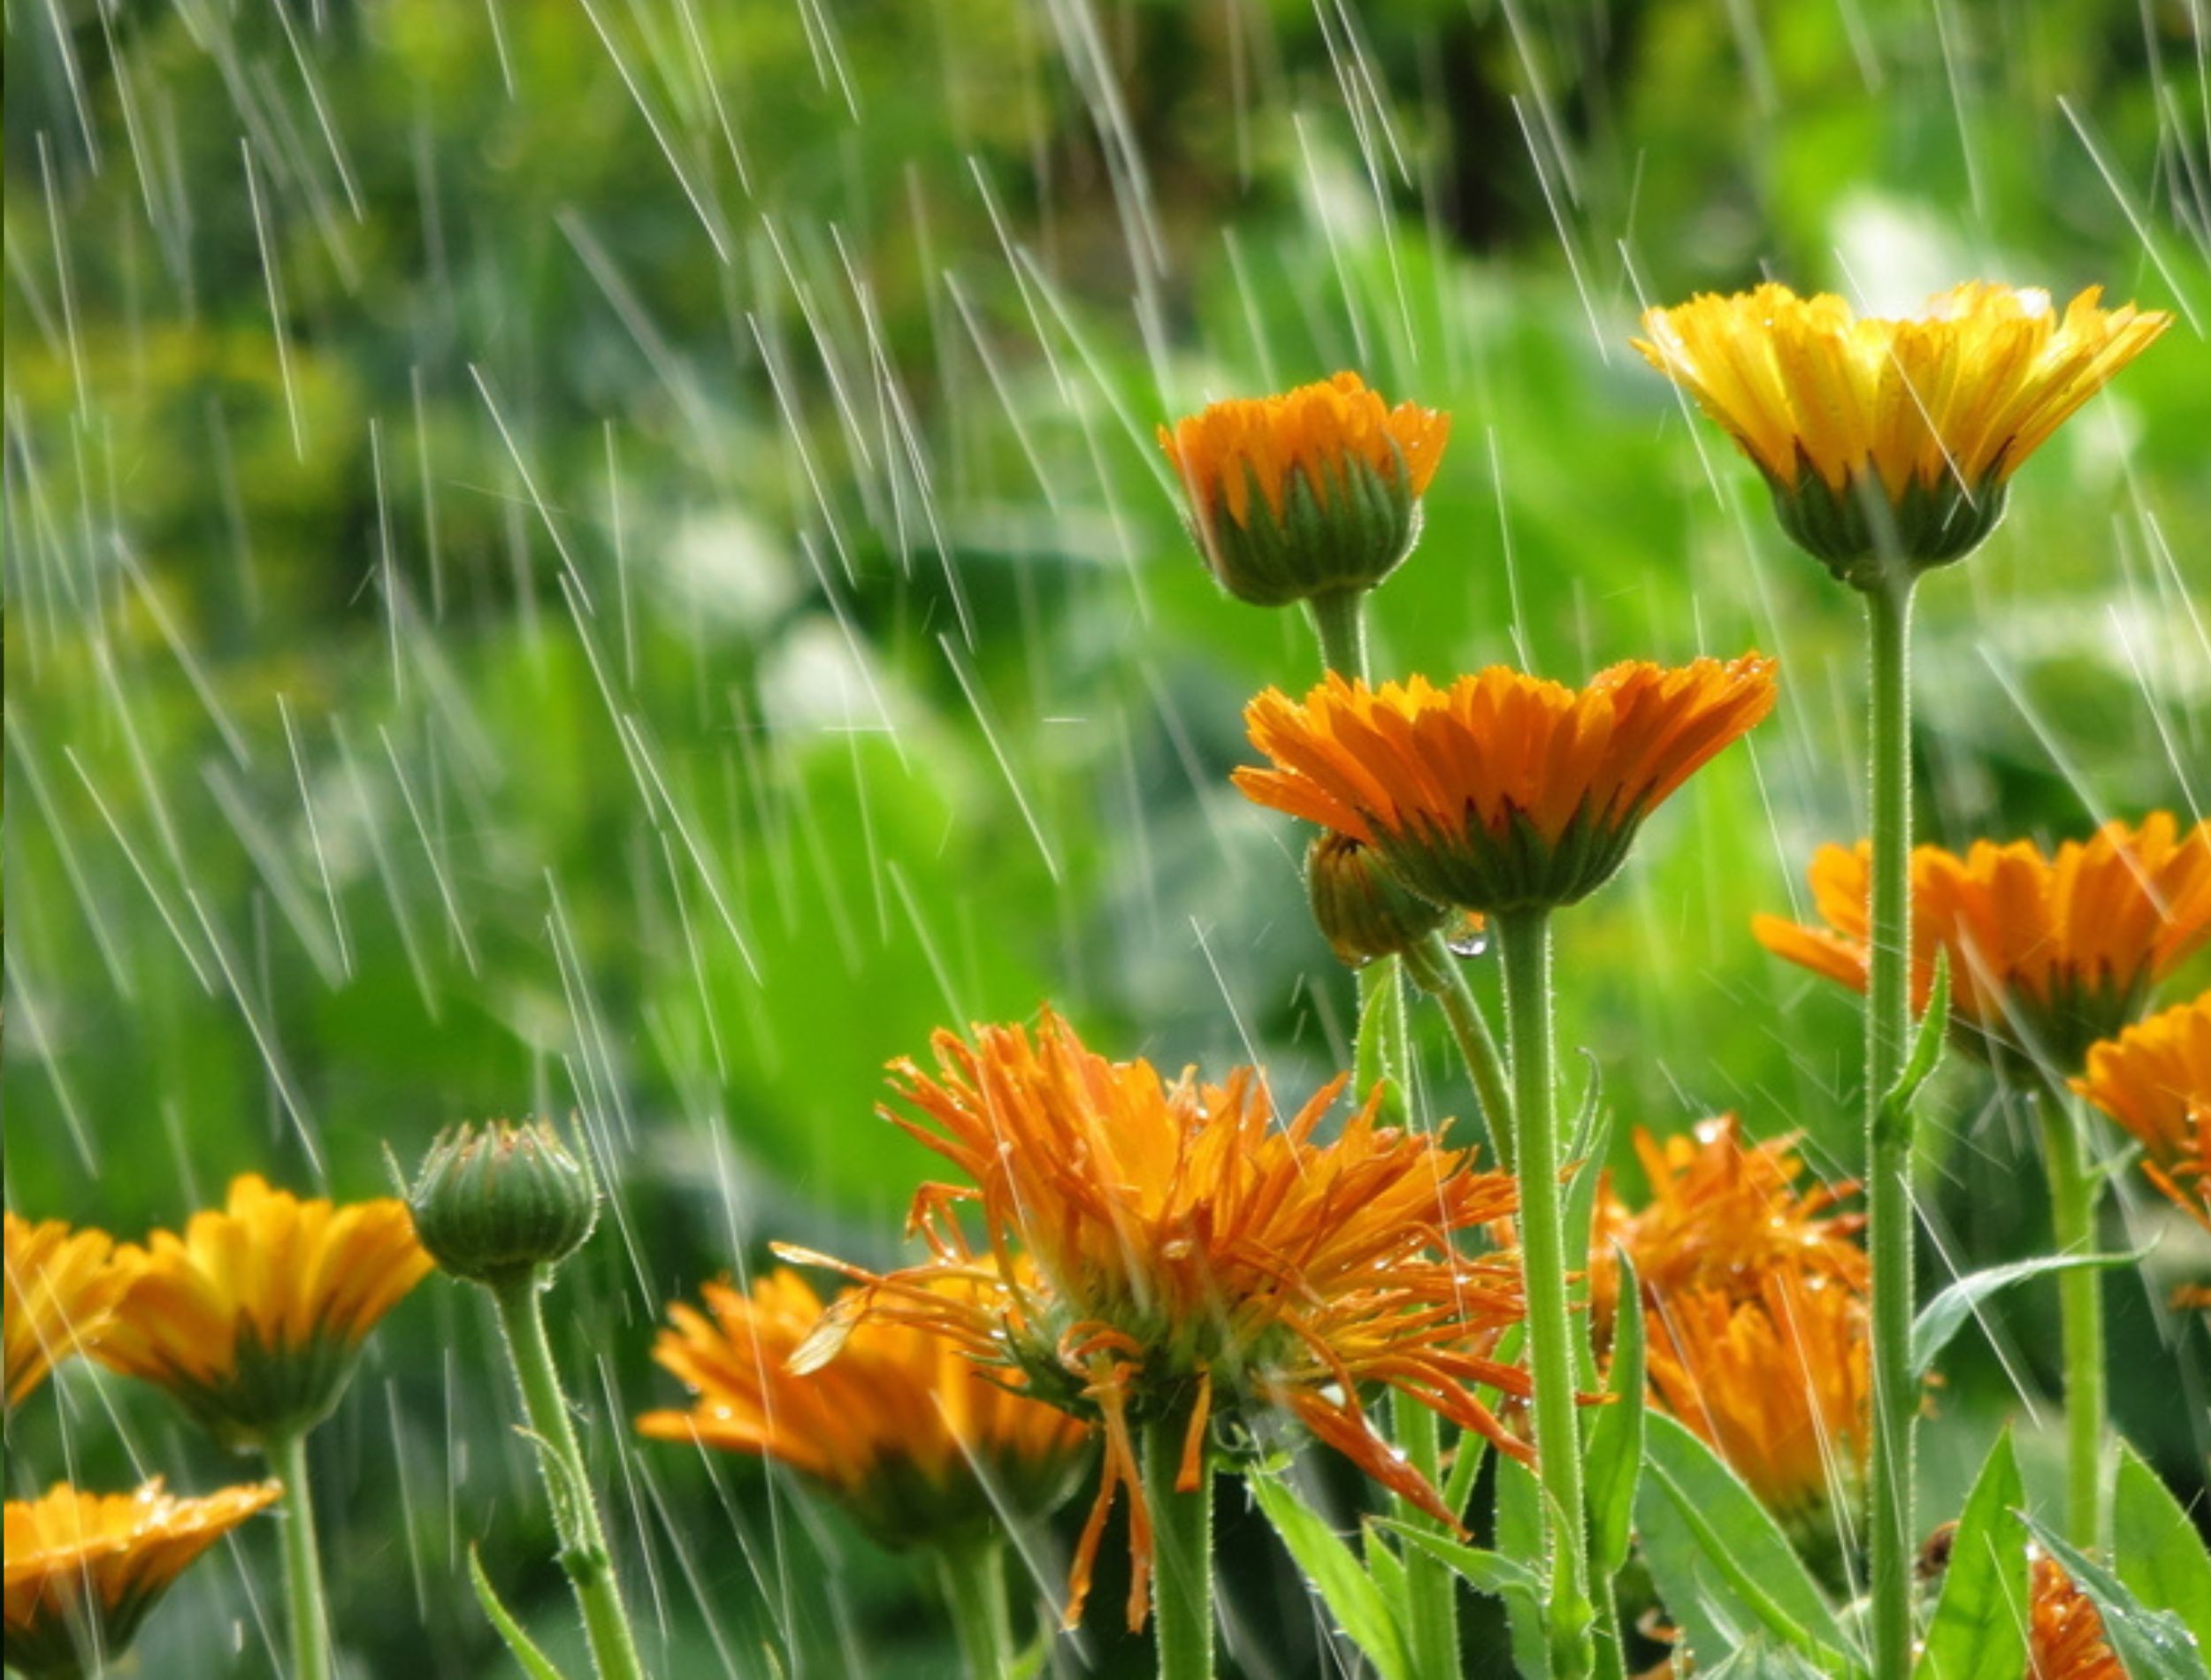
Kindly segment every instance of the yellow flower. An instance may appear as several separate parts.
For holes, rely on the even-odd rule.
[[[96,1228],[73,1232],[60,1220],[30,1224],[9,1210],[4,1215],[4,1308],[5,1403],[10,1411],[40,1386],[54,1364],[96,1344],[110,1325],[116,1302],[130,1278],[127,1269],[113,1264],[113,1239]]]
[[[2180,833],[2173,815],[2160,811],[2135,829],[2115,821],[2085,843],[2067,841],[2051,856],[2032,843],[1975,842],[1962,859],[1934,845],[1916,849],[1912,861],[1914,1008],[1926,1003],[1938,949],[1947,951],[1951,983],[1953,1037],[1962,1049],[2026,1078],[2045,1068],[2067,1075],[2078,1071],[2091,1044],[2115,1034],[2138,1013],[2151,987],[2211,937],[2211,820]],[[1870,846],[1825,846],[1809,868],[1813,897],[1826,928],[1808,928],[1766,915],[1754,919],[1754,934],[1775,953],[1861,991],[1865,988]]]
[[[2001,515],[2008,477],[2056,429],[2171,324],[2166,312],[2099,308],[2100,288],[2084,290],[2058,315],[2046,292],[1972,281],[1931,299],[1917,317],[1860,319],[1842,299],[1826,294],[1804,299],[1779,284],[1648,311],[1636,348],[1724,428],[1767,478],[1786,531],[1843,579],[1864,589],[1879,585],[1889,553],[1918,569],[1959,559],[1988,535]]]
[[[1049,1010],[1034,1037],[1020,1026],[977,1027],[973,1045],[940,1033],[936,1074],[894,1063],[895,1089],[925,1118],[886,1117],[957,1167],[967,1183],[923,1186],[911,1216],[934,1252],[929,1264],[877,1279],[838,1302],[795,1363],[812,1370],[876,1316],[932,1329],[1030,1393],[1103,1428],[1105,1471],[1071,1573],[1069,1624],[1079,1615],[1103,1527],[1120,1489],[1128,1490],[1133,1571],[1128,1620],[1139,1625],[1146,1612],[1151,1523],[1135,1454],[1135,1425],[1189,1416],[1179,1484],[1198,1486],[1211,1438],[1234,1441],[1265,1434],[1284,1411],[1392,1490],[1449,1522],[1442,1499],[1373,1427],[1360,1396],[1385,1386],[1525,1458],[1528,1453],[1474,1394],[1477,1384],[1525,1395],[1526,1374],[1491,1357],[1497,1335],[1523,1314],[1517,1266],[1510,1256],[1464,1257],[1451,1237],[1512,1215],[1517,1198],[1509,1175],[1473,1172],[1470,1153],[1376,1123],[1378,1098],[1351,1115],[1331,1143],[1313,1136],[1343,1085],[1337,1080],[1283,1123],[1255,1069],[1240,1068],[1217,1087],[1188,1073],[1170,1085],[1145,1061],[1113,1063],[1090,1050]],[[976,1213],[984,1244],[973,1249],[960,1222],[963,1209]],[[972,1294],[943,1287],[946,1279],[968,1280]]]
[[[1419,500],[1433,477],[1449,435],[1450,416],[1404,402],[1391,409],[1353,373],[1341,371],[1331,379],[1262,399],[1221,401],[1158,431],[1159,439],[1183,485],[1198,546],[1224,588],[1256,605],[1278,606],[1345,590],[1371,589],[1403,559],[1419,536]]]
[[[2072,1087],[2117,1122],[2142,1145],[2144,1171],[2175,1203],[2211,1231],[2211,991],[2191,1002],[2162,1012],[2089,1049],[2085,1077],[2073,1080]]]
[[[1641,1212],[1631,1212],[1611,1192],[1609,1180],[1600,1192],[1590,1256],[1594,1306],[1601,1333],[1614,1310],[1618,1285],[1615,1243],[1625,1249],[1636,1267],[1646,1302],[1663,1302],[1691,1291],[1712,1291],[1735,1302],[1758,1299],[1771,1268],[1790,1264],[1863,1295],[1870,1284],[1869,1259],[1855,1236],[1864,1224],[1863,1215],[1833,1211],[1835,1203],[1857,1191],[1855,1183],[1801,1185],[1806,1165],[1795,1152],[1794,1134],[1745,1145],[1737,1119],[1731,1115],[1702,1122],[1691,1136],[1672,1135],[1660,1142],[1639,1127],[1633,1142],[1650,1187],[1650,1201]]]
[[[375,1325],[432,1267],[417,1240],[406,1204],[393,1198],[339,1206],[326,1200],[302,1201],[248,1173],[232,1181],[226,1210],[194,1214],[181,1237],[157,1231],[145,1247],[119,1249],[119,1260],[134,1270],[111,1329],[95,1351],[103,1363],[165,1388],[201,1425],[228,1446],[250,1447],[318,1423],[338,1402],[360,1346]]]
[[[1678,669],[1637,661],[1611,666],[1580,691],[1496,667],[1438,689],[1420,677],[1373,688],[1332,675],[1300,704],[1270,688],[1246,708],[1249,736],[1274,767],[1237,769],[1235,782],[1252,799],[1368,844],[1408,888],[1430,899],[1485,913],[1570,904],[1595,890],[1618,869],[1641,821],[1695,770],[1766,715],[1774,699],[1773,661],[1752,653],[1726,664],[1703,658]]]
[[[229,1531],[279,1498],[276,1483],[232,1487],[202,1499],[169,1496],[157,1478],[130,1494],[95,1495],[58,1484],[41,1500],[5,1502],[4,1663],[34,1680],[102,1672],[127,1649],[144,1615],[180,1572]]]
[[[654,1356],[696,1395],[688,1410],[653,1410],[636,1420],[643,1435],[775,1458],[817,1481],[887,1546],[945,1542],[1015,1512],[1042,1515],[1060,1501],[1088,1450],[1086,1425],[982,1372],[952,1341],[884,1313],[856,1325],[834,1361],[800,1375],[787,1363],[822,1321],[825,1304],[797,1272],[778,1269],[743,1293],[725,1284],[708,1284],[702,1292],[710,1317],[681,1302],[669,1308],[673,1327],[660,1333]],[[972,1302],[975,1287],[947,1280],[952,1295]]]
[[[2107,1643],[2102,1618],[2091,1600],[2078,1589],[2060,1565],[2047,1556],[2037,1555],[2033,1561],[2031,1600],[2030,1657],[2026,1680],[2126,1680],[2126,1670]]]
[[[1855,1509],[1869,1460],[1871,1432],[1868,1312],[1862,1292],[1793,1260],[1764,1267],[1750,1288],[1702,1288],[1658,1297],[1646,1313],[1649,1380],[1664,1408],[1715,1450],[1805,1546],[1833,1544],[1831,1508]]]

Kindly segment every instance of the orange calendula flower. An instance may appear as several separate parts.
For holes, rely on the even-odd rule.
[[[1281,606],[1325,594],[1373,587],[1400,562],[1419,536],[1419,500],[1434,476],[1450,432],[1450,416],[1406,402],[1391,409],[1352,372],[1340,372],[1331,379],[1262,399],[1219,401],[1157,433],[1183,485],[1197,540],[1217,579],[1235,596],[1259,606]]]
[[[689,1409],[649,1411],[636,1421],[640,1433],[777,1459],[820,1483],[887,1546],[945,1541],[1016,1512],[1043,1514],[1060,1501],[1087,1454],[1088,1426],[982,1372],[955,1344],[931,1332],[884,1317],[866,1318],[851,1330],[836,1360],[799,1375],[787,1363],[823,1319],[824,1302],[796,1271],[778,1269],[744,1293],[726,1284],[707,1284],[702,1292],[708,1312],[674,1302],[654,1356],[697,1396]],[[973,1302],[976,1286],[949,1280],[943,1286],[955,1298]]]
[[[1658,1140],[1639,1127],[1633,1142],[1650,1187],[1650,1201],[1641,1212],[1632,1212],[1605,1186],[1599,1195],[1590,1258],[1595,1313],[1602,1333],[1616,1306],[1618,1286],[1617,1243],[1633,1261],[1647,1303],[1662,1303],[1691,1291],[1711,1291],[1737,1302],[1758,1299],[1772,1268],[1790,1264],[1863,1295],[1870,1282],[1869,1259],[1855,1236],[1865,1222],[1863,1214],[1834,1210],[1858,1186],[1802,1181],[1807,1170],[1790,1135],[1746,1144],[1737,1119],[1730,1114],[1701,1123],[1691,1135]]]
[[[163,1386],[203,1427],[225,1444],[243,1449],[315,1424],[337,1404],[363,1341],[379,1321],[431,1268],[404,1203],[391,1198],[340,1206],[325,1200],[302,1201],[249,1173],[232,1181],[226,1209],[194,1214],[181,1236],[157,1231],[144,1248],[126,1247],[118,1258],[134,1271],[111,1328],[94,1352],[103,1364]]]
[[[1526,1395],[1526,1374],[1491,1357],[1497,1335],[1523,1314],[1517,1266],[1509,1256],[1462,1256],[1451,1237],[1511,1216],[1518,1200],[1510,1176],[1472,1171],[1470,1152],[1377,1123],[1378,1097],[1351,1115],[1331,1143],[1313,1135],[1343,1086],[1334,1081],[1284,1124],[1255,1069],[1239,1068],[1221,1085],[1163,1079],[1148,1062],[1108,1062],[1047,1010],[1035,1035],[1020,1026],[977,1027],[973,1043],[940,1033],[934,1075],[908,1062],[893,1063],[894,1089],[922,1116],[885,1115],[959,1169],[967,1183],[923,1186],[910,1216],[934,1251],[930,1263],[878,1279],[837,1303],[795,1363],[807,1370],[833,1358],[866,1322],[886,1317],[945,1335],[979,1363],[1102,1430],[1105,1471],[1070,1576],[1069,1624],[1078,1618],[1107,1513],[1125,1488],[1135,1567],[1128,1612],[1133,1627],[1146,1615],[1151,1529],[1135,1447],[1137,1426],[1187,1419],[1179,1485],[1198,1487],[1211,1440],[1243,1441],[1271,1432],[1284,1412],[1387,1486],[1449,1522],[1442,1499],[1373,1425],[1361,1395],[1384,1385],[1525,1458],[1528,1453],[1474,1393],[1477,1385]],[[968,1207],[978,1212],[984,1246],[972,1249],[958,1217]],[[970,1280],[972,1294],[945,1289],[945,1278]]]
[[[1953,1038],[1969,1052],[2026,1076],[2044,1067],[2067,1076],[2079,1070],[2091,1044],[2115,1035],[2138,1013],[2151,987],[2211,937],[2211,820],[2182,832],[2171,814],[2161,811],[2136,828],[2111,821],[2087,842],[2067,841],[2051,856],[2031,842],[1976,842],[1962,859],[1935,845],[1916,848],[1912,861],[1914,1008],[1924,1006],[1939,949],[1947,952],[1951,983]],[[1830,844],[1815,855],[1809,873],[1813,896],[1825,928],[1806,928],[1768,915],[1754,919],[1754,934],[1773,952],[1859,990],[1865,989],[1870,844],[1851,850]]]
[[[2073,1088],[2116,1121],[2143,1146],[2143,1170],[2175,1203],[2211,1231],[2211,991],[2125,1029],[2115,1039],[2094,1044],[2088,1052],[2085,1076],[2072,1081]]]
[[[6,1407],[11,1410],[39,1386],[56,1363],[96,1344],[110,1325],[116,1302],[129,1279],[129,1271],[114,1264],[112,1238],[96,1228],[73,1231],[60,1220],[32,1224],[9,1210],[4,1213],[4,1335]]]
[[[1238,768],[1235,782],[1252,801],[1306,819],[1369,845],[1407,886],[1431,900],[1486,913],[1570,904],[1595,890],[1618,869],[1641,822],[1690,775],[1766,715],[1775,697],[1774,662],[1753,653],[1726,663],[1706,658],[1674,669],[1637,661],[1610,667],[1580,690],[1495,667],[1439,689],[1419,676],[1375,688],[1332,675],[1300,704],[1271,688],[1251,702],[1244,714],[1251,739],[1274,767]]]
[[[2060,314],[2046,292],[1973,281],[1933,297],[1916,317],[1859,318],[1842,299],[1827,294],[1804,299],[1779,284],[1648,311],[1636,348],[1730,434],[1768,479],[1784,529],[1840,577],[1863,589],[1879,585],[1890,554],[1916,569],[1959,559],[1983,540],[2001,517],[2008,477],[2059,426],[2171,325],[2166,312],[2100,308],[2100,288],[2084,290]]]
[[[158,1478],[129,1494],[95,1495],[59,1484],[40,1500],[5,1503],[4,1663],[33,1680],[99,1673],[126,1652],[146,1613],[180,1573],[231,1529],[278,1500],[281,1489],[274,1483],[232,1487],[202,1499],[169,1496]]]
[[[1834,1545],[1831,1509],[1856,1508],[1871,1441],[1867,1302],[1860,1291],[1792,1260],[1764,1268],[1752,1289],[1702,1288],[1660,1297],[1646,1313],[1649,1381],[1667,1410],[1715,1449],[1803,1546]]]
[[[2030,1660],[2025,1680],[2125,1680],[2126,1670],[2107,1642],[2100,1613],[2054,1560],[2037,1554],[2032,1564],[2030,1632]]]

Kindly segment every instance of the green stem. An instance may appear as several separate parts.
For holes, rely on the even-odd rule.
[[[1203,1466],[1196,1490],[1178,1493],[1176,1485],[1190,1421],[1189,1410],[1180,1407],[1144,1424],[1141,1451],[1144,1491],[1154,1529],[1153,1620],[1159,1680],[1211,1680],[1214,1671],[1213,1593],[1211,1549],[1213,1479],[1210,1465]]]
[[[943,1546],[936,1549],[940,1585],[953,1620],[966,1672],[971,1680],[1000,1680],[1010,1672],[1013,1645],[1002,1546],[994,1536],[987,1535],[976,1540]]]
[[[582,1612],[596,1671],[602,1680],[644,1680],[644,1672],[619,1591],[590,1483],[588,1467],[576,1433],[546,1333],[539,1300],[549,1278],[543,1268],[534,1266],[487,1284],[496,1305],[562,1543],[559,1561],[568,1574]]]
[[[1403,958],[1408,977],[1441,1006],[1473,1086],[1496,1157],[1505,1171],[1512,1170],[1511,1107],[1505,1065],[1488,1023],[1457,959],[1441,934],[1432,934],[1423,943],[1407,951]]]
[[[265,1455],[283,1487],[283,1553],[287,1602],[292,1675],[295,1680],[330,1680],[333,1673],[326,1601],[315,1531],[305,1430],[294,1430],[266,1443]]]
[[[1448,1566],[1423,1548],[1407,1546],[1404,1560],[1411,1617],[1411,1659],[1414,1674],[1452,1677],[1461,1672],[1456,1577]],[[1411,1468],[1440,1492],[1442,1486],[1440,1419],[1432,1409],[1400,1394],[1391,1400],[1394,1439]],[[1396,1501],[1396,1517],[1449,1539],[1457,1538],[1449,1527],[1401,1498]]]
[[[1320,644],[1324,667],[1350,679],[1364,680],[1367,674],[1366,649],[1364,622],[1365,590],[1346,590],[1316,597],[1306,603]]]
[[[1570,1310],[1557,1128],[1549,911],[1520,908],[1497,916],[1514,1087],[1514,1148],[1520,1201],[1519,1220],[1540,1478],[1552,1534],[1549,1611],[1552,1669],[1558,1680],[1575,1680],[1590,1673],[1594,1659],[1588,1558],[1574,1384],[1576,1322]]]
[[[2075,1268],[2058,1274],[2067,1425],[2067,1535],[2074,1544],[2091,1554],[2100,1549],[2104,1523],[2103,1444],[2107,1418],[2105,1343],[2100,1279],[2093,1269]],[[2063,1256],[2094,1253],[2098,1184],[2085,1163],[2078,1115],[2068,1098],[2045,1093],[2038,1100],[2051,1200],[2055,1248]]]
[[[1915,1215],[1911,1200],[1913,1128],[1908,1110],[1883,1125],[1884,1100],[1902,1071],[1911,1027],[1909,981],[1910,936],[1909,860],[1911,846],[1909,649],[1912,584],[1908,578],[1867,593],[1870,671],[1870,771],[1872,839],[1865,1079],[1869,1235],[1872,1275],[1872,1432],[1870,1543],[1874,1673],[1909,1674],[1912,1660],[1913,1480],[1916,1386],[1911,1373],[1910,1334],[1914,1306]]]

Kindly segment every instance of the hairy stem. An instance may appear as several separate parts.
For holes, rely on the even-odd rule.
[[[562,1387],[545,1330],[539,1301],[547,1280],[543,1268],[532,1267],[490,1284],[562,1545],[559,1561],[569,1576],[583,1615],[596,1671],[602,1680],[644,1680],[644,1672],[621,1596],[589,1479],[589,1471]]]
[[[1211,1680],[1214,1671],[1213,1593],[1212,1554],[1213,1476],[1210,1465],[1201,1465],[1197,1488],[1186,1493],[1176,1491],[1190,1415],[1179,1408],[1144,1424],[1141,1450],[1144,1491],[1154,1528],[1153,1621],[1159,1680]]]
[[[1440,1005],[1473,1083],[1498,1165],[1510,1171],[1513,1164],[1508,1072],[1488,1023],[1457,959],[1440,932],[1405,953],[1404,961],[1409,978]]]
[[[2105,1343],[2100,1277],[2093,1269],[2076,1268],[2058,1274],[2067,1430],[2066,1532],[2074,1544],[2091,1554],[2100,1548],[2104,1523],[2103,1444],[2107,1418]],[[2095,1250],[2098,1185],[2085,1162],[2078,1114],[2068,1097],[2045,1092],[2038,1099],[2057,1252],[2069,1256],[2085,1256]]]
[[[283,1555],[288,1615],[291,1672],[295,1680],[330,1680],[333,1673],[326,1600],[315,1530],[305,1430],[294,1430],[268,1443],[265,1456],[283,1485]]]
[[[966,1672],[974,1680],[1001,1680],[1010,1670],[1013,1646],[1002,1544],[992,1535],[936,1548],[939,1583],[953,1621]]]
[[[1912,586],[1908,579],[1867,593],[1870,676],[1870,771],[1872,851],[1869,916],[1871,933],[1865,1038],[1869,1238],[1872,1275],[1872,1427],[1870,1551],[1874,1673],[1908,1674],[1912,1661],[1913,1481],[1916,1387],[1911,1375],[1910,1335],[1914,1308],[1915,1215],[1911,1196],[1913,1129],[1908,1110],[1885,1117],[1885,1100],[1902,1070],[1909,1033],[1910,896],[1909,631]]]
[[[1587,1545],[1574,1385],[1576,1322],[1569,1308],[1557,1126],[1549,912],[1523,909],[1498,916],[1514,1092],[1514,1157],[1520,1198],[1520,1227],[1540,1478],[1551,1531],[1549,1625],[1553,1674],[1560,1680],[1577,1680],[1591,1672],[1594,1658]]]

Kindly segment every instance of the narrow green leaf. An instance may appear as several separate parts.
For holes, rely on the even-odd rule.
[[[1753,1635],[1716,1667],[1704,1672],[1704,1680],[1819,1680],[1820,1671],[1786,1646],[1775,1645],[1763,1635]]]
[[[1304,1574],[1318,1592],[1343,1633],[1350,1639],[1386,1680],[1413,1680],[1403,1630],[1390,1613],[1385,1595],[1350,1547],[1322,1518],[1302,1501],[1286,1482],[1267,1474],[1252,1474],[1245,1478],[1255,1499]]]
[[[2030,1586],[2026,1532],[2013,1512],[2024,1502],[2024,1489],[2008,1431],[1995,1442],[1970,1493],[1955,1534],[1939,1598],[1915,1674],[1916,1680],[2018,1680],[2027,1667],[2027,1625]]]
[[[1626,1563],[1631,1542],[1634,1501],[1643,1455],[1645,1401],[1644,1322],[1640,1302],[1640,1280],[1625,1248],[1617,1249],[1619,1281],[1609,1391],[1613,1403],[1598,1409],[1589,1432],[1587,1452],[1587,1495],[1590,1516],[1592,1558],[1595,1577],[1608,1582]]]
[[[1505,1558],[1542,1560],[1546,1542],[1542,1491],[1534,1473],[1515,1458],[1500,1454],[1496,1461],[1496,1552]],[[1508,1585],[1501,1592],[1507,1612],[1511,1648],[1516,1673],[1525,1680],[1549,1680],[1551,1673],[1543,1600],[1539,1588]]]
[[[2201,1652],[2181,1617],[2170,1612],[2148,1608],[2118,1578],[2065,1540],[2062,1535],[2032,1516],[2023,1514],[2036,1539],[2095,1606],[2103,1622],[2105,1638],[2131,1680],[2209,1680]]]
[[[2158,1475],[2123,1441],[2113,1504],[2115,1570],[2121,1582],[2150,1610],[2174,1613],[2193,1636],[2200,1652],[2211,1652],[2211,1554],[2193,1522]]]
[[[1403,980],[1395,959],[1385,959],[1374,966],[1384,979],[1372,989],[1359,1013],[1354,1047],[1352,1100],[1363,1103],[1378,1083],[1384,1085],[1381,1115],[1389,1124],[1404,1124],[1407,1111],[1404,1086],[1404,1070],[1394,1064],[1393,1047],[1405,1041],[1405,1023]]]
[[[1369,1524],[1424,1551],[1445,1563],[1480,1592],[1496,1597],[1515,1589],[1540,1592],[1542,1580],[1532,1569],[1499,1553],[1458,1543],[1434,1531],[1389,1517],[1369,1517]]]
[[[1832,1674],[1849,1671],[1849,1643],[1825,1596],[1770,1514],[1725,1463],[1679,1422],[1659,1412],[1646,1416],[1644,1470],[1635,1506],[1643,1541],[1642,1552],[1668,1612],[1684,1630],[1690,1651],[1700,1664],[1717,1663],[1763,1627]]]
[[[2123,1255],[2047,1256],[1985,1269],[1956,1279],[1936,1296],[1916,1317],[1911,1333],[1912,1375],[1923,1378],[1932,1369],[1935,1359],[1984,1299],[2012,1285],[2042,1274],[2086,1267],[2101,1268],[2136,1264],[2147,1250]]]
[[[480,1607],[530,1680],[563,1680],[560,1673],[503,1606],[483,1568],[476,1544],[469,1546],[469,1569],[472,1586]]]

